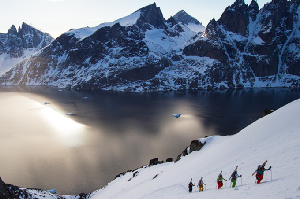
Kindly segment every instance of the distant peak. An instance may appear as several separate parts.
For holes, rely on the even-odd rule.
[[[16,28],[15,25],[12,25],[10,29],[8,31],[9,34],[17,34],[18,33]]]
[[[245,4],[244,0],[236,0],[234,4],[240,5],[244,5]]]
[[[144,26],[145,23],[148,23],[157,28],[161,28],[164,29],[165,27],[165,23],[164,25],[165,20],[159,7],[157,7],[155,1],[154,3],[144,7],[138,10],[142,13],[141,14],[140,18],[138,21],[139,25]]]
[[[141,10],[145,10],[152,9],[155,8],[153,9],[157,8],[157,6],[155,2],[152,4],[150,4],[140,9]]]
[[[249,12],[249,14],[253,22],[256,18],[257,16],[257,15],[259,12],[259,5],[258,5],[256,0],[252,0],[250,5],[248,6]]]
[[[184,24],[193,23],[198,25],[202,25],[201,24],[198,20],[191,16],[186,12],[183,10],[182,10],[178,12],[173,16],[176,21],[179,22],[183,23]]]
[[[187,14],[184,10],[180,10],[177,14]]]
[[[250,4],[251,5],[258,5],[257,0],[252,0]]]

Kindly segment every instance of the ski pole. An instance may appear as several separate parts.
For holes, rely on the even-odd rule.
[[[241,177],[241,186],[242,184],[242,175]]]
[[[271,182],[272,180],[272,170],[270,168],[271,176]]]

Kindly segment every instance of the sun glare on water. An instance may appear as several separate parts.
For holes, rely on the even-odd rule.
[[[55,133],[55,137],[61,142],[67,146],[70,147],[76,147],[82,145],[84,141],[84,130],[86,126],[79,123],[70,118],[73,116],[65,115],[64,115],[52,109],[49,105],[44,105],[39,103],[39,102],[35,102],[38,103],[40,108],[39,111],[40,115],[46,120],[49,125],[50,128],[53,128],[53,132]]]

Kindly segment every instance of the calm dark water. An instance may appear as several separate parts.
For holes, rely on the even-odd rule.
[[[34,187],[44,189],[51,189],[56,188],[59,194],[78,194],[82,192],[88,193],[103,187],[119,173],[148,164],[150,159],[157,157],[161,160],[171,157],[175,159],[189,144],[191,140],[212,135],[233,135],[262,116],[264,108],[277,109],[300,97],[300,92],[287,89],[249,89],[214,92],[205,91],[192,93],[188,92],[148,93],[129,93],[90,91],[80,91],[62,90],[52,87],[0,87],[0,152],[0,175],[6,183],[11,183],[23,187]],[[177,119],[171,115],[175,113],[182,113],[181,117]]]

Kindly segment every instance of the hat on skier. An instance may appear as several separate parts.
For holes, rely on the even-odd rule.
[[[266,160],[263,164],[263,166],[265,166],[267,161]]]

